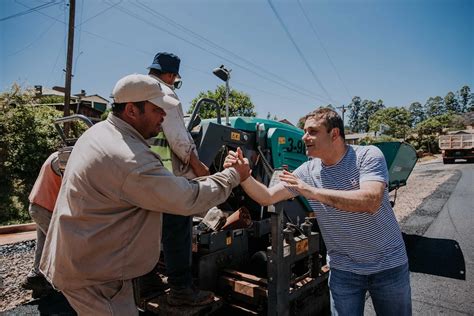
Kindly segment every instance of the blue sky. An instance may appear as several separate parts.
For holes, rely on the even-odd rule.
[[[349,104],[353,96],[375,100],[382,99],[387,106],[406,106],[415,101],[424,103],[428,97],[455,91],[467,84],[474,90],[474,0],[324,0],[185,0],[162,1],[140,0],[77,0],[75,36],[73,94],[83,89],[89,94],[97,94],[108,97],[116,81],[121,77],[130,73],[145,73],[156,52],[163,51],[173,52],[181,57],[181,71],[183,86],[178,92],[186,111],[191,101],[201,91],[214,90],[221,81],[212,74],[212,69],[223,64],[232,70],[231,87],[249,94],[259,116],[266,117],[267,113],[295,122],[302,116],[316,107],[331,103],[337,106]],[[0,19],[52,1],[51,6],[20,16],[0,21],[0,90],[5,91],[15,81],[26,87],[40,84],[47,87],[64,86],[64,77],[68,8],[65,1],[1,0],[0,5]]]

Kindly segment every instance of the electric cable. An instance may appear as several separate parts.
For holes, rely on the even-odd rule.
[[[326,89],[310,65],[308,61],[297,44],[286,26],[284,22],[276,10],[271,1],[272,0],[267,0],[268,3],[274,14],[285,32],[302,60],[313,77],[317,83],[324,92],[328,98],[329,100],[336,101],[331,98],[331,97]]]
[[[307,90],[292,83],[278,75],[269,71],[258,65],[229,50],[201,35],[189,29],[170,18],[162,14],[138,0],[137,1],[136,6],[139,7],[147,13],[159,18],[167,23],[197,39],[205,42],[209,45],[230,55],[234,58],[239,60],[249,65],[286,84],[296,90],[304,91],[310,94],[314,94],[314,92]],[[317,96],[321,98],[325,98],[323,96],[315,94]]]
[[[319,42],[329,61],[331,65],[342,85],[342,86],[347,94],[347,96],[348,96],[350,100],[352,97],[344,81],[337,70],[337,69],[320,37],[314,25],[310,20],[300,1],[301,0],[297,0],[297,2],[307,22],[310,26],[316,38]]]
[[[31,8],[30,8],[27,10],[20,12],[14,14],[6,17],[0,18],[0,22],[6,21],[7,20],[25,15],[36,11],[50,7],[56,5],[60,4],[59,2],[57,3],[53,0],[53,1]]]
[[[56,21],[54,21],[42,32],[32,41],[29,44],[22,48],[14,52],[7,55],[7,57],[10,57],[16,55],[29,48],[35,43],[42,38],[45,34],[49,32],[49,31],[56,23]]]
[[[149,21],[138,15],[134,12],[128,10],[121,6],[117,6],[116,9],[138,20],[143,23],[147,24],[159,30],[183,41],[210,54],[214,56],[222,59],[247,71],[252,73],[257,76],[265,80],[273,82],[287,89],[292,90],[286,86],[279,82],[271,78],[266,77],[259,73],[243,65],[237,63],[204,47],[191,41],[164,28],[156,24]],[[318,99],[323,102],[328,102],[322,96],[316,97],[305,92],[299,91],[302,94],[304,94],[310,97]]]

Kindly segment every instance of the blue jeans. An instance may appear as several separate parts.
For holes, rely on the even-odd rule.
[[[162,240],[164,257],[166,268],[166,273],[168,277],[168,283],[170,287],[177,288],[190,287],[192,283],[192,216],[182,216],[163,213],[163,225]]]
[[[331,314],[339,316],[351,315],[364,315],[365,297],[367,291],[369,292],[377,315],[392,315],[400,316],[412,314],[410,281],[409,274],[408,263],[398,267],[386,270],[370,275],[361,275],[331,268],[330,273],[329,282],[331,302]]]
[[[39,205],[30,202],[29,209],[29,213],[32,219],[35,221],[36,225],[37,237],[35,253],[34,262],[32,269],[28,276],[36,276],[40,274],[39,267],[40,262],[48,229],[52,216],[52,212],[46,209]]]

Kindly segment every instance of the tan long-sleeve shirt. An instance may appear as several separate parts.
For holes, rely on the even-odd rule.
[[[191,135],[185,126],[184,117],[184,113],[180,102],[178,105],[170,109],[165,110],[166,114],[166,118],[162,124],[162,128],[172,152],[172,161],[173,171],[175,175],[183,176],[189,179],[197,177],[189,164],[190,160],[191,152],[194,152],[196,156],[198,155],[194,141]],[[179,100],[175,92],[164,82],[158,77],[154,75],[149,75],[160,83],[164,93],[173,98]]]
[[[208,177],[191,180],[175,176],[164,168],[158,156],[150,150],[145,140],[133,127],[112,114],[105,121],[97,124],[85,132],[75,145],[68,162],[47,237],[40,266],[42,272],[60,290],[75,289],[116,280],[130,279],[144,274],[152,270],[159,258],[161,235],[161,222],[162,212],[184,215],[190,215],[223,202],[240,180],[238,173],[232,168]]]

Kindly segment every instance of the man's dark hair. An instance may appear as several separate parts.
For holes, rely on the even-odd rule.
[[[112,106],[112,112],[117,115],[120,114],[122,114],[124,110],[127,103],[113,103]],[[138,102],[130,102],[133,103],[139,110],[139,112],[143,114],[146,111],[144,110],[146,101],[140,101]]]
[[[154,75],[158,77],[164,73],[165,72],[163,72],[160,70],[158,70],[154,68],[150,68],[149,71],[149,75]]]
[[[344,124],[341,118],[338,113],[333,110],[329,108],[322,107],[315,110],[311,112],[304,117],[304,123],[306,120],[311,118],[317,120],[322,120],[327,129],[327,132],[330,132],[334,128],[338,128],[340,132],[341,137],[345,140]]]

